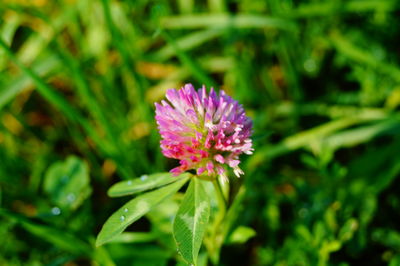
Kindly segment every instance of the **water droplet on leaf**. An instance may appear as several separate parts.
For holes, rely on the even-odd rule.
[[[70,204],[71,203],[74,201],[75,201],[76,197],[75,194],[71,193],[70,192],[67,196],[67,200]]]
[[[148,177],[147,175],[143,175],[140,177],[141,181],[145,181]]]
[[[54,215],[60,215],[61,213],[61,212],[60,208],[56,207],[54,207],[51,209],[51,213]]]
[[[129,211],[128,210],[126,207],[124,210],[125,213]]]
[[[127,185],[132,185],[132,181],[130,179],[127,183]]]
[[[125,220],[125,216],[122,215],[120,218],[120,221],[124,221]]]

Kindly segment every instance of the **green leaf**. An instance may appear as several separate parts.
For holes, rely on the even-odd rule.
[[[373,237],[374,242],[376,242],[394,250],[400,250],[400,233],[394,230],[393,230],[386,228],[379,228],[375,230],[374,230],[372,234],[372,239]]]
[[[46,173],[44,183],[44,190],[50,197],[53,203],[60,207],[60,208],[75,209],[81,205],[86,198],[90,195],[91,191],[89,179],[88,167],[85,162],[74,156],[70,156],[63,162],[57,162],[50,166]]]
[[[353,238],[353,236],[355,232],[359,227],[359,224],[357,220],[353,218],[350,218],[350,219],[346,221],[342,228],[340,229],[339,233],[339,237],[338,237],[341,242],[345,242],[348,241]]]
[[[179,251],[183,258],[190,264],[197,264],[197,258],[202,242],[202,241],[209,218],[210,214],[210,204],[208,196],[203,187],[201,181],[197,178],[193,178],[186,192],[181,205],[174,221],[173,230],[173,235]]]
[[[229,244],[242,244],[246,242],[251,238],[256,235],[256,232],[252,228],[244,226],[239,226],[239,227],[235,229],[235,230],[230,236],[227,242]]]
[[[11,101],[20,93],[32,87],[33,82],[31,78],[27,75],[25,73],[21,73],[14,78],[9,80],[4,86],[0,92],[0,109],[2,109],[5,105]],[[34,72],[38,73],[38,75],[43,76],[47,75],[50,71],[56,68],[57,69],[59,65],[59,61],[53,56],[48,56],[34,63],[31,67]],[[0,60],[7,59],[3,55]]]
[[[188,177],[191,174],[185,173],[177,177],[173,177],[171,173],[159,173],[151,175],[144,175],[139,178],[134,179],[125,181],[119,182],[115,184],[109,189],[108,194],[111,197],[118,197],[137,193],[157,188],[180,180]]]
[[[223,31],[219,28],[208,28],[201,31],[197,31],[187,35],[184,37],[176,40],[176,44],[182,51],[186,51],[192,49],[205,43],[206,42],[211,40],[222,34]],[[167,60],[176,55],[176,51],[173,45],[169,44],[160,49],[159,51],[154,54],[154,58],[158,58],[158,59],[163,61]]]
[[[335,252],[341,249],[342,245],[342,244],[340,241],[336,240],[328,241],[324,240],[322,243],[322,247],[321,247],[319,252],[323,254],[329,254],[333,252]]]
[[[400,254],[398,254],[394,256],[390,261],[389,266],[393,266],[400,265]]]
[[[97,246],[101,245],[112,240],[117,236],[123,232],[127,227],[150,211],[153,207],[161,203],[167,198],[177,192],[187,181],[188,177],[183,178],[176,182],[154,191],[140,195],[127,203],[114,213],[106,222],[103,226],[97,238],[96,243]]]
[[[0,209],[0,216],[2,216],[15,221],[23,227],[23,228],[39,238],[52,244],[61,250],[67,251],[74,254],[90,254],[92,250],[90,246],[87,243],[76,236],[62,229],[56,228],[49,225],[41,224],[36,223],[29,219],[21,215],[16,214],[4,209]]]
[[[153,241],[157,240],[158,234],[150,232],[126,232],[118,235],[111,240],[110,243],[144,243]]]
[[[247,14],[240,14],[240,13],[233,16],[228,14],[203,14],[193,15],[195,14],[175,16],[165,17],[161,20],[162,27],[169,29],[192,29],[197,28],[212,27],[216,25],[221,28],[274,28],[291,31],[295,31],[297,26],[288,20],[277,18]]]

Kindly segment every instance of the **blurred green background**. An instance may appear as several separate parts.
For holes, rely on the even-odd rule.
[[[177,208],[177,197],[166,202],[130,228],[113,243],[95,249],[94,240],[106,218],[127,199],[110,199],[105,192],[111,185],[121,180],[171,169],[177,163],[162,157],[154,116],[154,102],[163,98],[166,88],[178,88],[185,83],[222,89],[243,104],[254,122],[255,155],[242,157],[245,176],[241,180],[245,189],[242,205],[237,207],[235,226],[243,229],[228,241],[222,250],[221,265],[400,265],[400,22],[400,2],[392,0],[207,0],[116,1],[100,0],[1,0],[0,8],[0,265],[183,265],[171,237],[171,219]]]

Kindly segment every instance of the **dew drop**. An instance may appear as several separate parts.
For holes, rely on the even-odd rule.
[[[310,58],[306,60],[303,65],[304,65],[304,69],[308,72],[312,72],[316,71],[317,67],[317,65],[314,59]]]
[[[123,216],[120,216],[120,221],[124,221],[125,220],[125,216],[121,215]]]
[[[67,196],[67,200],[70,204],[71,203],[74,201],[75,201],[76,197],[75,194],[71,193],[70,192]]]
[[[128,211],[128,209],[126,208],[123,210],[126,214]]]
[[[127,183],[127,185],[132,185],[132,181],[130,179]]]
[[[141,181],[145,181],[148,177],[147,175],[143,175],[140,177]]]
[[[54,207],[51,209],[51,213],[54,215],[60,215],[61,213],[61,212],[60,208],[56,207]]]

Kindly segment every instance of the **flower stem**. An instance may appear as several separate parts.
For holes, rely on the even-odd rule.
[[[217,178],[212,181],[216,192],[216,196],[218,205],[218,211],[215,217],[211,233],[211,236],[212,250],[210,250],[210,255],[211,259],[214,264],[218,264],[219,260],[219,255],[222,244],[223,238],[220,229],[221,229],[221,225],[226,215],[227,203],[220,185],[218,180]]]
[[[227,202],[226,201],[225,197],[219,182],[217,177],[213,180],[213,184],[216,191],[218,204],[218,207],[221,208],[221,211],[222,209],[225,216]]]

